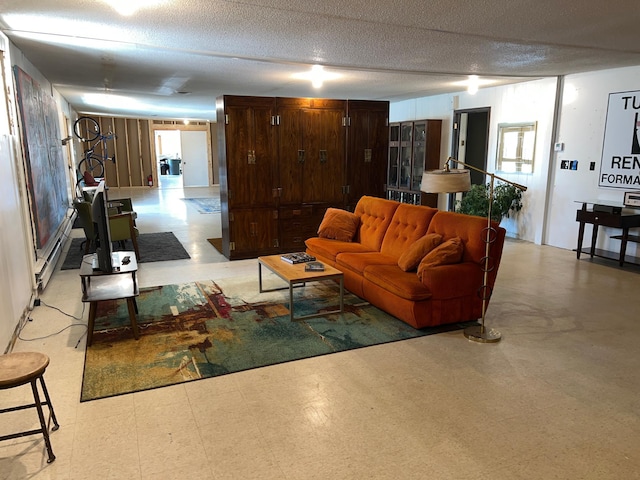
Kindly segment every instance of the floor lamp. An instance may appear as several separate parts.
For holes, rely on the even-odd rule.
[[[471,190],[470,169],[490,176],[490,187],[488,203],[487,226],[483,231],[485,246],[485,255],[482,260],[483,278],[483,283],[479,290],[479,295],[482,300],[482,311],[481,324],[469,327],[464,330],[465,337],[473,341],[484,343],[492,343],[500,341],[501,333],[494,329],[488,329],[485,325],[486,310],[492,291],[488,283],[489,272],[494,268],[490,256],[490,244],[494,242],[496,232],[491,223],[491,215],[494,191],[494,183],[496,179],[514,186],[525,192],[528,188],[453,158],[449,156],[442,170],[430,170],[423,173],[421,185],[421,191],[428,193],[452,193],[465,192]],[[452,161],[469,169],[451,169],[450,165]]]

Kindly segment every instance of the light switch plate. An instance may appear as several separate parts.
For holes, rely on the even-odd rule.
[[[564,143],[562,142],[558,142],[554,144],[554,151],[557,152],[563,152],[564,150]]]

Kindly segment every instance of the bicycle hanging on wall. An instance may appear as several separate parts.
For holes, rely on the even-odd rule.
[[[73,129],[75,136],[83,142],[89,144],[89,148],[84,149],[84,158],[78,163],[77,171],[78,185],[82,182],[85,172],[89,172],[94,178],[100,178],[104,177],[104,166],[107,161],[111,161],[115,164],[115,154],[111,156],[108,155],[108,141],[116,138],[116,135],[110,131],[102,135],[99,123],[93,118],[85,116],[81,116],[74,122]],[[95,149],[100,145],[99,154]]]

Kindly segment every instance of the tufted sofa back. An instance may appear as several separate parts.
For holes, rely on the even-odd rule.
[[[366,247],[379,252],[386,232],[396,210],[400,204],[397,202],[380,198],[368,196],[362,196],[357,204],[354,213],[360,217],[360,226],[356,240]]]
[[[460,237],[465,247],[463,257],[463,261],[471,261],[479,263],[485,255],[485,244],[487,220],[486,218],[461,214],[452,212],[440,211],[434,216],[427,233],[437,233],[443,236],[443,241],[455,237]],[[498,231],[498,234],[504,236],[503,229],[494,224]],[[492,256],[495,256],[495,252],[492,252]]]
[[[399,258],[406,249],[417,240],[425,235],[432,219],[439,210],[430,207],[406,204],[400,204],[397,208],[395,212],[384,237],[380,251],[384,254],[394,257]]]

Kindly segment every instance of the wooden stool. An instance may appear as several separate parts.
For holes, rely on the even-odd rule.
[[[45,421],[42,405],[48,405],[50,413],[50,419],[54,422],[53,432],[59,428],[44,380],[43,375],[49,363],[49,356],[35,352],[17,352],[0,356],[0,390],[9,389],[30,383],[35,403],[8,408],[0,410],[0,414],[35,407],[38,413],[41,428],[39,429],[21,432],[0,437],[0,441],[41,433],[44,437],[48,455],[48,464],[55,460],[49,437],[48,426]],[[39,378],[46,402],[41,402],[36,382]]]

